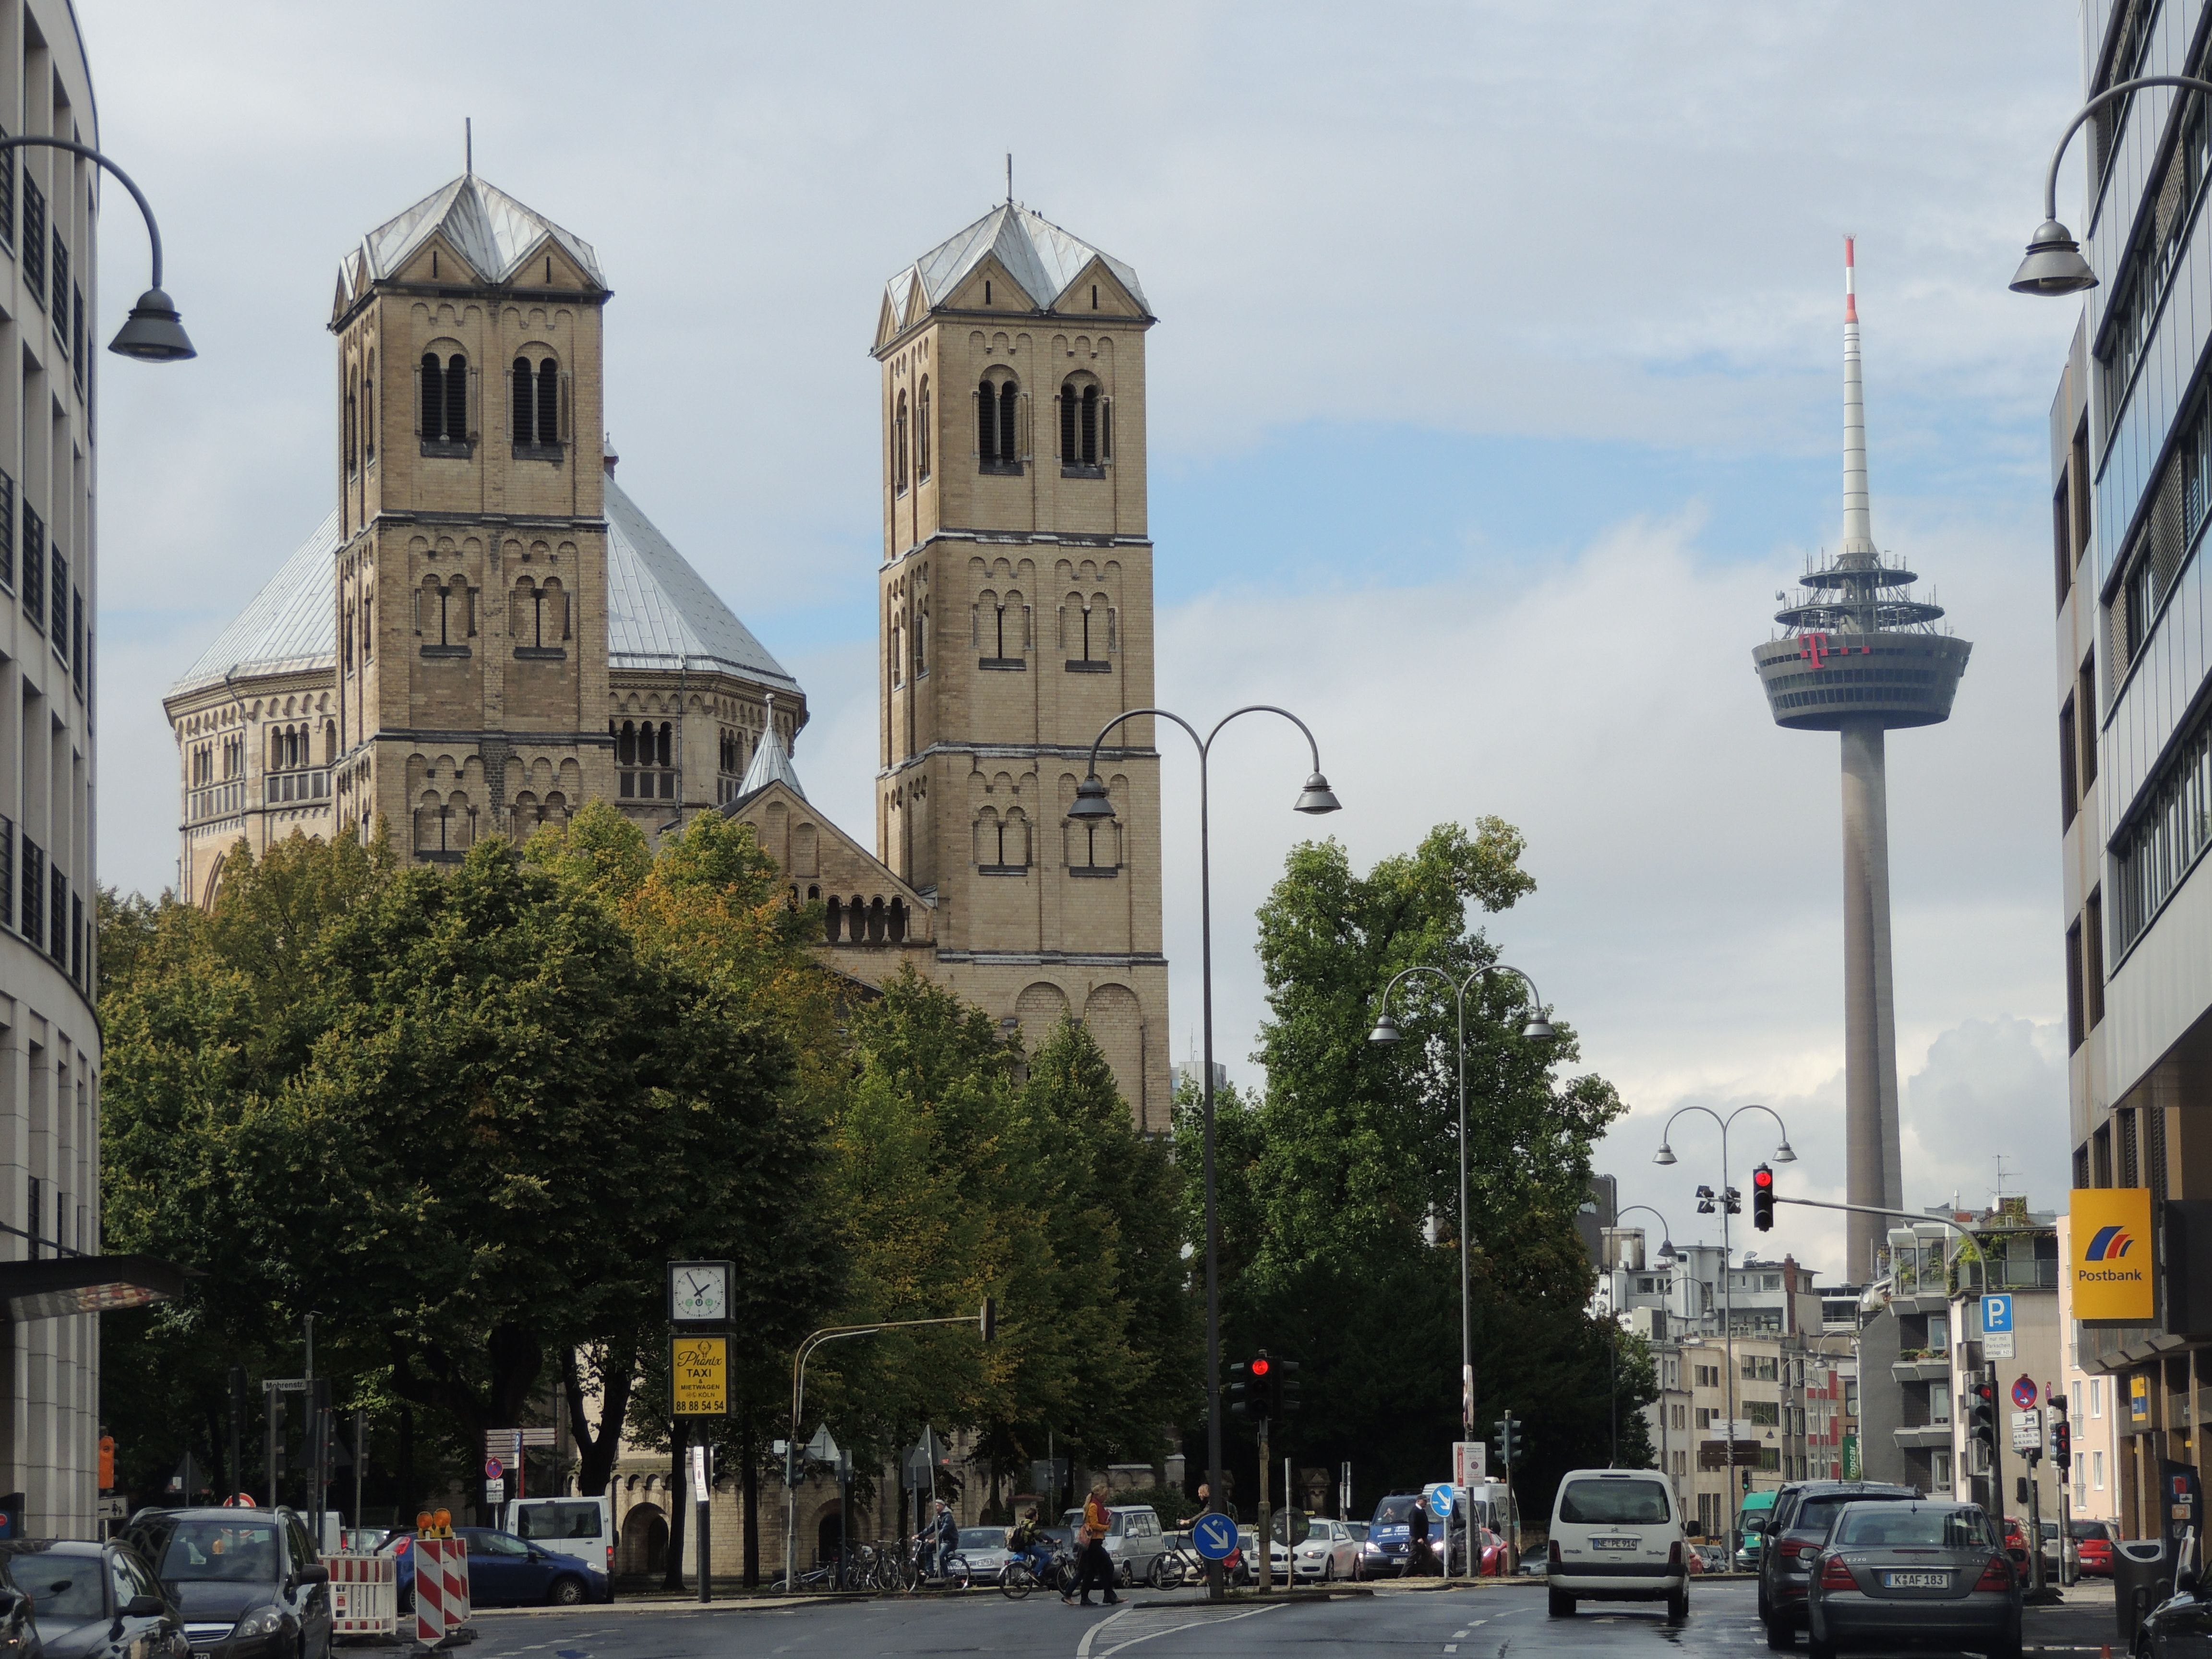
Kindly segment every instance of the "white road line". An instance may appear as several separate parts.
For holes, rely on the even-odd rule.
[[[1258,1607],[1215,1618],[1201,1618],[1174,1625],[1096,1650],[1096,1659],[1110,1659],[1110,1656],[1156,1638],[1237,1620],[1279,1609],[1280,1603],[1274,1607]],[[1076,1659],[1094,1659],[1094,1642],[1107,1627],[1141,1608],[1133,1606],[1096,1623],[1087,1629],[1076,1650]]]
[[[1444,1644],[1443,1651],[1447,1654],[1455,1654],[1458,1650],[1458,1644],[1455,1642]]]

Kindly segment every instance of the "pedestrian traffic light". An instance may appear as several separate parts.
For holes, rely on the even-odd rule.
[[[1997,1421],[1996,1388],[1992,1374],[1985,1374],[1972,1384],[1970,1391],[1969,1426],[1970,1438],[1984,1443],[1993,1459],[1997,1452]]]
[[[2051,1435],[2052,1458],[2054,1465],[2063,1478],[2070,1467],[2070,1425],[2062,1417],[2052,1425]]]
[[[1774,1220],[1775,1177],[1770,1165],[1763,1164],[1755,1167],[1753,1176],[1753,1224],[1756,1230],[1762,1231],[1771,1231]]]
[[[1274,1421],[1282,1422],[1299,1404],[1300,1385],[1295,1376],[1301,1368],[1297,1361],[1285,1359],[1275,1359],[1268,1362],[1269,1369],[1267,1373],[1270,1383],[1270,1414]]]

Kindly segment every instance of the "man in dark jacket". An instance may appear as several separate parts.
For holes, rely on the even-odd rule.
[[[1425,1501],[1417,1499],[1407,1518],[1409,1544],[1405,1571],[1406,1576],[1425,1575],[1435,1569],[1435,1559],[1430,1545],[1430,1519]]]

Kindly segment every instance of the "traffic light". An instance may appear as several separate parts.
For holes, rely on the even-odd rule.
[[[1775,1194],[1775,1178],[1770,1165],[1763,1164],[1755,1167],[1753,1176],[1753,1224],[1756,1230],[1762,1231],[1772,1231],[1774,1218]]]
[[[1509,1468],[1520,1459],[1523,1449],[1522,1425],[1510,1415],[1496,1422],[1501,1462]]]
[[[2048,1391],[2048,1404],[2051,1417],[2050,1434],[2051,1459],[2063,1485],[2070,1465],[2070,1427],[2068,1402],[2063,1391],[2054,1389]]]
[[[1276,1359],[1269,1362],[1270,1400],[1270,1415],[1274,1421],[1280,1423],[1298,1407],[1301,1384],[1295,1378],[1301,1367],[1298,1361],[1286,1359]]]
[[[1230,1378],[1224,1388],[1227,1414],[1243,1419],[1251,1415],[1251,1386],[1249,1377],[1249,1368],[1246,1362],[1232,1362],[1229,1368]]]
[[[1998,1445],[1996,1389],[1992,1373],[1986,1373],[1973,1382],[1970,1390],[1969,1437],[1984,1443],[1992,1460],[1996,1457]]]
[[[1727,1212],[1731,1215],[1740,1214],[1741,1211],[1741,1194],[1739,1189],[1730,1187],[1724,1189],[1723,1200]]]

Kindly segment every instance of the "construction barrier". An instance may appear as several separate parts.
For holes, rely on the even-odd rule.
[[[416,1536],[411,1547],[414,1561],[414,1588],[417,1640],[426,1644],[435,1644],[459,1630],[470,1615],[470,1581],[464,1540]]]
[[[331,1572],[330,1586],[335,1634],[388,1636],[398,1633],[397,1559],[391,1555],[341,1553],[325,1558]]]

